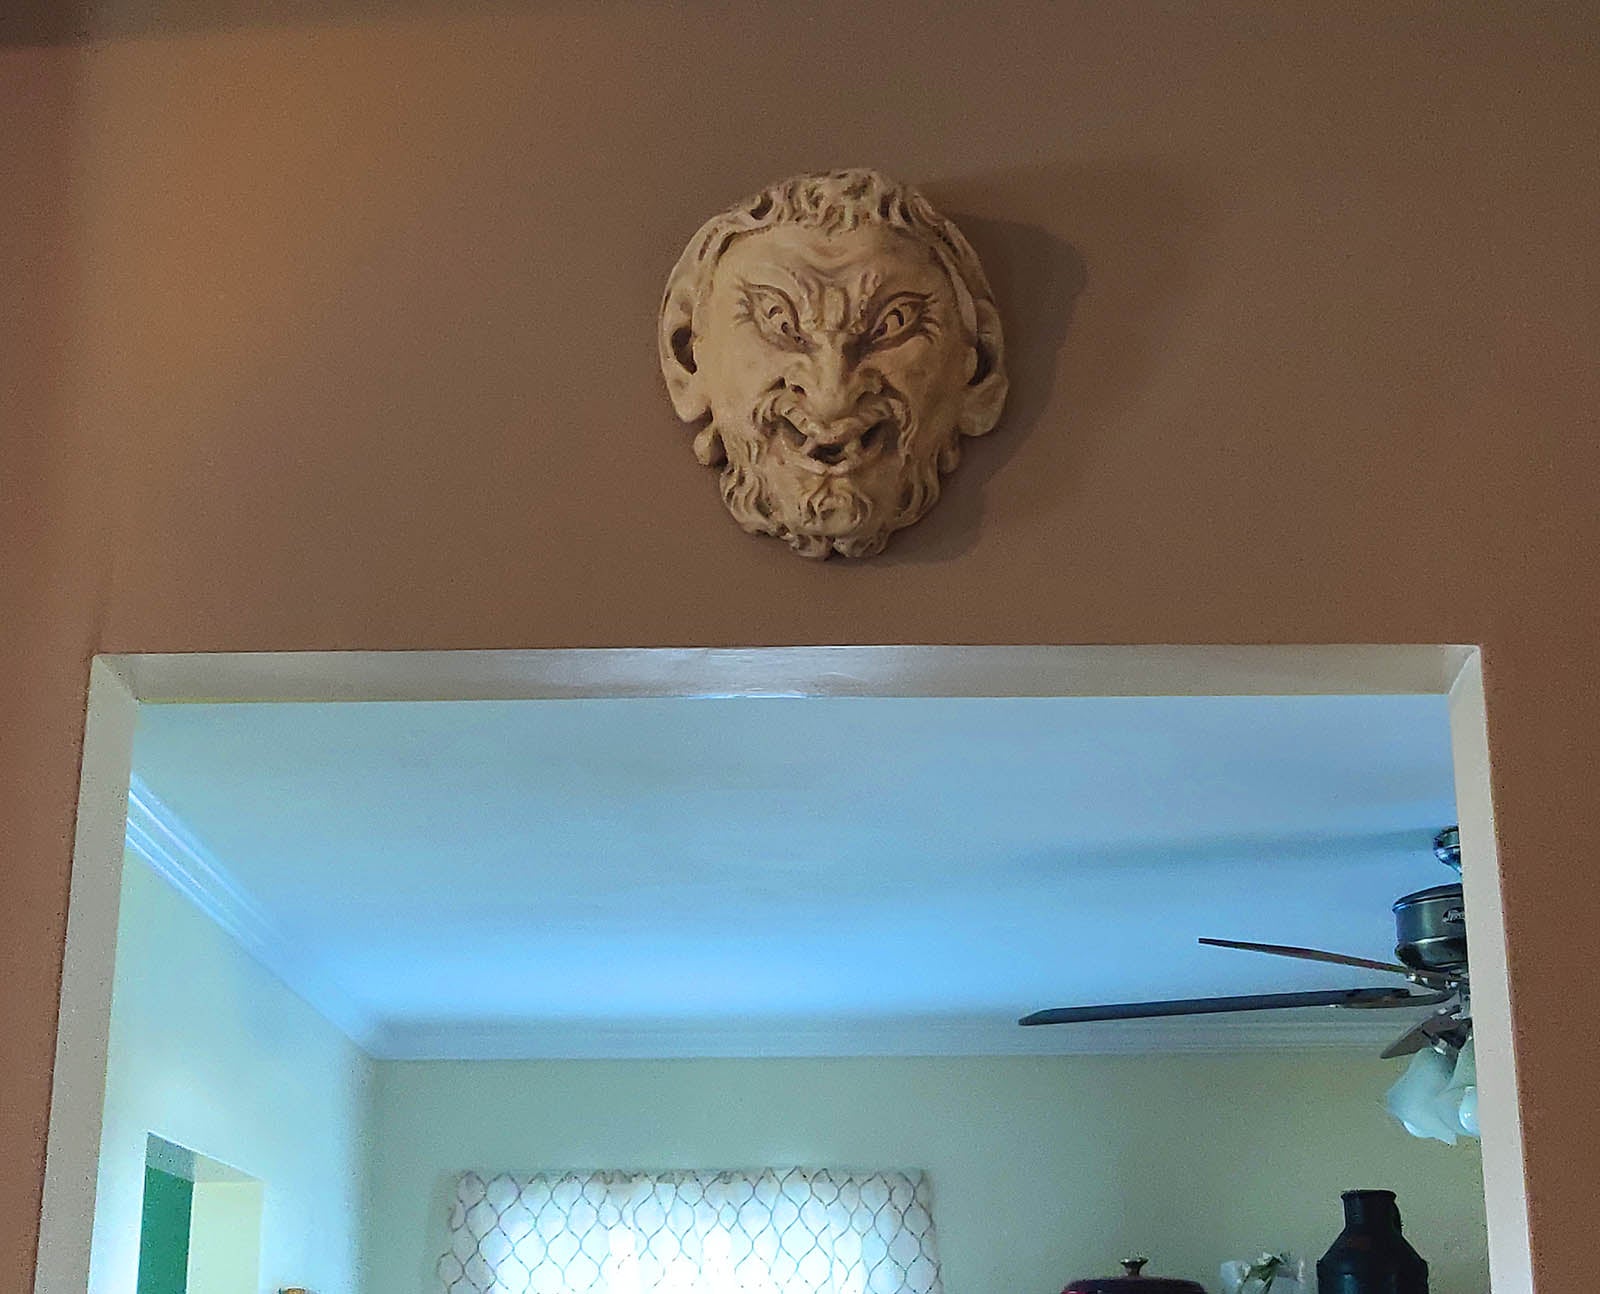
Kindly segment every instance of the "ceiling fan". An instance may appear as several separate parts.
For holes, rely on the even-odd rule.
[[[1410,987],[1371,987],[1053,1008],[1022,1016],[1018,1024],[1029,1026],[1321,1006],[1355,1009],[1383,1009],[1436,1006],[1433,1014],[1401,1035],[1381,1053],[1384,1058],[1405,1056],[1431,1048],[1451,1056],[1465,1048],[1472,1034],[1463,889],[1457,882],[1405,894],[1392,905],[1396,928],[1396,963],[1296,946],[1202,938],[1201,944],[1392,973],[1403,978]],[[1438,832],[1432,844],[1437,858],[1460,874],[1459,830],[1453,825]]]

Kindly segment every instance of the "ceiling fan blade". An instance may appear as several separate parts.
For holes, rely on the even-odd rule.
[[[1293,1008],[1311,1006],[1405,1006],[1417,997],[1400,988],[1359,988],[1259,995],[1249,995],[1044,1009],[1023,1017],[1017,1023],[1027,1026]]]
[[[1207,938],[1201,937],[1198,942],[1205,945],[1250,951],[1293,958],[1362,968],[1404,975],[1420,983],[1444,986],[1449,983],[1448,977],[1431,972],[1413,969],[1396,962],[1388,962],[1296,946]]]
[[[1464,1042],[1466,1034],[1470,1033],[1470,1020],[1456,1016],[1452,1008],[1437,1013],[1408,1030],[1380,1053],[1382,1059],[1391,1059],[1413,1054],[1432,1046],[1440,1039],[1451,1039],[1452,1035],[1463,1034],[1457,1043]]]

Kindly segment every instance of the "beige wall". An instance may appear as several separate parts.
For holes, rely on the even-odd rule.
[[[0,167],[0,361],[4,366],[0,611],[5,1083],[0,1107],[0,1286],[20,1286],[32,1261],[87,658],[97,650],[910,642],[1466,641],[1484,643],[1540,1290],[1580,1289],[1586,1278],[1600,1115],[1572,1080],[1600,1064],[1600,1035],[1573,1029],[1572,1005],[1600,994],[1588,948],[1600,905],[1591,856],[1600,702],[1593,675],[1597,518],[1597,31],[1588,3],[1118,4],[662,4],[544,0],[281,0],[266,21],[222,0],[96,5],[96,41],[0,26]],[[964,219],[992,271],[1011,335],[1015,397],[1002,428],[974,449],[940,510],[874,564],[811,566],[733,529],[657,385],[651,315],[668,265],[703,214],[766,179],[800,167],[864,161],[907,176]]]
[[[923,1169],[930,1173],[945,1285],[950,1294],[1057,1290],[1076,1277],[1113,1274],[1123,1253],[1149,1253],[1152,1273],[1186,1276],[1216,1290],[1220,1262],[1283,1246],[1314,1261],[1343,1226],[1338,1192],[1362,1184],[1396,1189],[1409,1236],[1430,1262],[1432,1294],[1484,1294],[1488,1277],[1478,1148],[1415,1141],[1390,1120],[1381,1101],[1394,1069],[1371,1053],[1336,1051],[1221,1056],[1057,1057],[378,1064],[366,1246],[369,1290],[429,1293],[457,1174],[466,1170],[736,1168],[791,1165]]]

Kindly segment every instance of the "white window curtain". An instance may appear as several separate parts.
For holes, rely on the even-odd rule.
[[[922,1173],[790,1169],[740,1172],[584,1173],[485,1176],[471,1171],[460,1176],[449,1222],[450,1249],[439,1260],[438,1273],[445,1294],[943,1294],[928,1183]]]

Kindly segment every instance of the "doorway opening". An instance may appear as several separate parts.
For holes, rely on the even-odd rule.
[[[147,1141],[139,1246],[137,1294],[248,1294],[256,1288],[260,1254],[264,1184],[237,1169],[151,1133]]]
[[[278,655],[104,658],[96,663],[88,734],[63,995],[63,1022],[58,1058],[39,1268],[39,1289],[88,1287],[90,1246],[83,1240],[97,1225],[95,1192],[81,1188],[104,1170],[101,1125],[106,1098],[106,1069],[119,909],[124,906],[124,852],[143,835],[147,849],[137,851],[141,857],[187,855],[191,864],[180,870],[197,891],[186,896],[203,906],[236,943],[252,950],[258,962],[271,966],[273,912],[247,889],[219,906],[215,895],[227,895],[228,868],[219,866],[220,887],[204,879],[207,850],[184,838],[183,823],[159,811],[161,797],[136,781],[131,808],[127,793],[134,768],[135,733],[143,709],[151,733],[162,727],[157,718],[186,707],[196,716],[203,706],[249,708],[264,716],[278,702],[335,717],[353,702],[370,702],[369,717],[385,705],[400,722],[443,713],[439,708],[479,702],[478,717],[492,715],[494,707],[529,702],[563,702],[569,726],[551,739],[577,750],[604,720],[605,706],[625,701],[646,703],[630,713],[618,732],[629,730],[650,707],[695,699],[696,722],[716,713],[717,703],[741,702],[740,716],[759,720],[741,737],[737,726],[699,736],[705,759],[731,767],[783,763],[777,752],[798,762],[786,770],[791,777],[809,752],[820,768],[832,753],[870,751],[870,733],[887,729],[870,713],[873,705],[897,706],[897,724],[911,713],[928,722],[929,743],[964,746],[981,741],[984,724],[964,728],[949,715],[1011,704],[997,732],[1059,732],[1066,710],[1050,711],[1050,705],[1079,701],[1069,724],[1082,732],[1094,700],[1128,702],[1125,714],[1137,715],[1137,702],[1171,698],[1173,713],[1187,705],[1217,706],[1206,721],[1216,733],[1216,717],[1233,697],[1237,709],[1251,698],[1351,699],[1434,698],[1448,725],[1446,771],[1453,769],[1455,809],[1459,815],[1473,967],[1473,1013],[1483,1105],[1483,1188],[1487,1206],[1489,1264],[1497,1291],[1527,1286],[1525,1209],[1510,1041],[1509,1001],[1505,989],[1505,955],[1488,788],[1488,767],[1477,656],[1471,648],[1438,647],[1226,648],[955,648],[933,647],[752,649],[747,651],[590,651],[519,653],[324,653]],[[302,959],[313,973],[298,975],[295,966],[281,963],[273,972],[371,1055],[401,1063],[406,1057],[459,1056],[491,1060],[508,1035],[485,1033],[482,1020],[461,1023],[434,1001],[432,1019],[421,1009],[408,1019],[393,1011],[342,1013],[327,995],[319,1001],[313,957]],[[648,1031],[638,1018],[614,1020],[611,1035],[596,1027],[596,965],[591,963],[567,985],[569,998],[589,991],[589,1016],[577,1011],[575,1020],[592,1050],[582,1051],[571,1030],[565,1040],[544,1016],[540,1037],[557,1039],[546,1052],[531,1051],[527,1031],[509,1055],[560,1057],[563,1064],[604,1057],[665,1058],[671,1051],[637,1052]],[[854,781],[818,777],[819,793],[831,800],[854,796],[856,816],[869,825],[886,784],[883,758],[854,771]],[[633,937],[643,947],[655,933],[692,943],[693,916],[656,894]],[[719,1043],[703,1032],[681,1056],[760,1055],[749,1037]],[[503,953],[479,959],[481,989],[498,989],[496,975],[520,983],[529,968],[510,966]],[[771,707],[804,702],[862,704],[828,717],[822,704],[802,712],[818,719],[796,724]],[[669,785],[676,801],[692,802],[699,788],[670,769],[648,769],[648,776]],[[1276,916],[1252,914],[1218,933],[1271,936]],[[584,905],[598,902],[593,894],[575,894],[554,929],[577,931],[583,922]],[[827,1047],[809,1052],[792,1035],[770,1055],[839,1055],[835,1020]],[[878,1035],[868,1046],[872,1055],[892,1054],[881,1019],[863,1023],[863,1035]],[[990,794],[1003,798],[1003,785],[1023,781],[1018,767],[992,768]],[[463,804],[488,812],[493,802],[482,785],[464,787]],[[905,1043],[898,1054],[925,1056],[939,1049],[926,1033]],[[504,894],[489,896],[488,910],[497,917],[522,910]],[[661,820],[661,802],[639,810],[668,838],[675,828]],[[517,924],[505,920],[493,933],[502,948],[517,941]],[[1013,812],[1005,829],[1017,831],[1015,858],[1021,858],[1028,841]],[[871,904],[871,894],[832,895],[834,913],[845,903]],[[1177,754],[1177,761],[1206,761],[1203,740]],[[501,994],[498,1013],[509,1020],[525,1005]],[[846,731],[854,722],[860,730],[830,751],[828,733]],[[1316,843],[1284,838],[1307,859],[1315,854]],[[900,951],[917,946],[918,929],[902,929]],[[915,739],[901,731],[894,739],[903,753],[916,751]],[[449,781],[448,767],[422,768],[422,776]],[[1155,875],[1135,858],[1123,876]],[[1066,758],[1040,738],[1043,761]],[[648,763],[649,741],[637,741],[632,755]],[[1229,871],[1220,861],[1214,870],[1192,875],[1225,879]],[[758,780],[746,789],[757,798],[772,791]],[[951,1047],[983,1047],[992,1056],[998,1044],[963,1042]],[[905,781],[903,765],[916,762],[908,755],[896,761],[901,771],[889,780]],[[1212,800],[1224,798],[1223,783],[1211,778]],[[1216,1051],[1215,1039],[1192,1046],[1196,1053]],[[88,1174],[74,1183],[71,1175],[74,1159]],[[303,786],[295,792],[301,806],[314,799]],[[1043,783],[1029,792],[1035,802],[1049,793]],[[910,872],[891,879],[902,885],[917,883]],[[752,997],[734,1011],[750,1019]],[[1112,857],[1109,844],[1101,843],[1100,864]],[[967,895],[966,907],[978,909],[982,896]],[[167,874],[166,879],[183,891],[185,880]],[[67,1126],[65,1117],[74,1110],[82,1122]],[[279,940],[276,956],[294,960]],[[979,886],[993,886],[995,877],[979,877]],[[952,1030],[973,1024],[945,1020]],[[974,1000],[972,1014],[989,1005]],[[908,1017],[917,1015],[915,1002],[908,1003]],[[1206,782],[1199,767],[1191,781]],[[552,875],[540,878],[549,893]],[[331,814],[344,806],[324,803]],[[839,947],[851,955],[859,944]],[[953,794],[944,798],[972,806]],[[1053,1005],[1048,998],[1029,1005]],[[259,746],[261,733],[248,734]],[[726,891],[711,897],[721,904]]]

